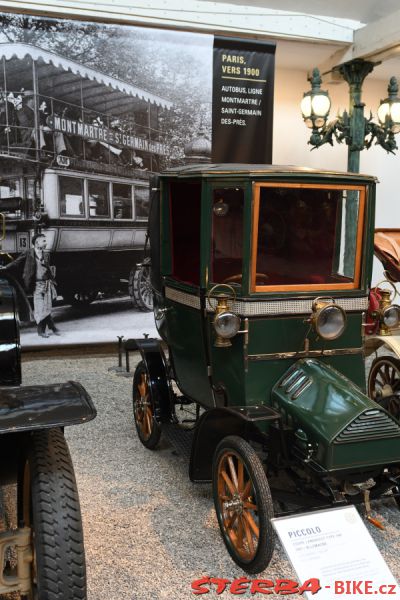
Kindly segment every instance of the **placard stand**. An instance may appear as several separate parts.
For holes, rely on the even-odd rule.
[[[341,596],[345,598],[359,598],[363,595],[372,595],[378,598],[400,598],[400,588],[388,567],[355,507],[349,506],[313,512],[273,519],[273,524],[291,563],[301,583],[309,579],[315,578],[320,580],[321,589],[316,596],[306,593],[307,598],[317,598],[317,600],[330,600],[337,599]]]

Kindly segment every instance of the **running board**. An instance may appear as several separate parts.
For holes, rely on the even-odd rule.
[[[162,434],[171,444],[179,456],[188,460],[190,459],[192,445],[194,437],[195,428],[185,428],[178,424],[166,423],[162,423]]]

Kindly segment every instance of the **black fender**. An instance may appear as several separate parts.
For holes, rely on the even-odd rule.
[[[212,464],[215,451],[220,441],[226,436],[235,435],[242,437],[248,441],[258,442],[265,445],[268,437],[259,429],[258,424],[267,421],[271,422],[278,421],[281,417],[280,413],[267,406],[236,406],[234,407],[219,407],[208,410],[202,414],[197,424],[192,445],[189,470],[190,479],[195,482],[201,482],[212,481]]]
[[[21,382],[21,356],[20,343],[19,322],[16,301],[16,294],[14,286],[9,283],[3,276],[0,280],[0,381],[0,385],[19,385]]]
[[[167,369],[165,356],[160,344],[160,339],[148,338],[146,339],[139,339],[135,340],[149,374],[151,395],[154,405],[154,416],[159,423],[171,421],[172,412],[172,398]]]
[[[71,381],[60,384],[14,387],[0,388],[0,435],[11,433],[26,432],[44,428],[61,427],[83,423],[94,419],[96,415],[96,410],[89,395],[80,383]]]
[[[6,283],[13,288],[15,292],[16,308],[20,322],[29,323],[34,322],[33,311],[27,294],[22,286],[13,274],[12,274],[5,268],[0,269],[1,284],[3,285]]]

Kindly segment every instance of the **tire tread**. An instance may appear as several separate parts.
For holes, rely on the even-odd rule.
[[[86,575],[83,536],[79,500],[73,468],[67,444],[61,430],[53,429],[32,434],[29,456],[31,475],[32,515],[36,539],[38,580],[38,599],[43,600],[86,600]]]

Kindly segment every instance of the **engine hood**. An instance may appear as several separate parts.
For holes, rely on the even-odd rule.
[[[400,462],[400,423],[359,390],[353,383],[333,368],[315,359],[301,359],[291,366],[274,387],[272,391],[272,404],[281,411],[285,420],[291,424],[296,431],[301,430],[304,440],[313,447],[313,458],[322,468],[330,470],[373,466],[396,462]]]

